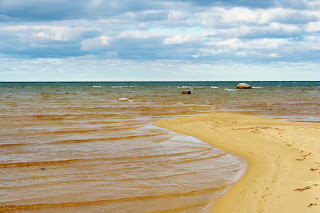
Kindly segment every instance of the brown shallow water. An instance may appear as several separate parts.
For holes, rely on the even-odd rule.
[[[258,114],[276,117],[289,115],[285,119],[317,120],[318,112],[310,113],[305,110],[319,107],[319,91],[316,86],[308,92],[315,96],[305,95],[309,102],[307,106],[300,100],[302,96],[296,97],[291,93],[283,94],[284,99],[275,99],[261,90],[256,90],[250,95],[247,91],[239,93],[228,86],[217,88],[210,86],[188,87],[190,86],[153,86],[124,84],[116,85],[92,84],[66,84],[9,84],[1,85],[0,100],[1,107],[0,156],[0,211],[29,212],[174,212],[208,212],[209,207],[235,183],[245,173],[246,163],[242,160],[191,137],[172,133],[167,130],[154,127],[150,124],[158,119],[196,114],[219,110],[248,111],[252,114]],[[192,89],[193,95],[181,95],[180,90]],[[238,107],[232,107],[234,103],[238,103]]]

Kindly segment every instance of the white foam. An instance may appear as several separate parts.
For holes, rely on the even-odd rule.
[[[145,126],[140,128],[143,129],[155,129],[168,131],[169,132],[167,134],[171,136],[169,140],[168,138],[167,141],[180,142],[190,142],[199,144],[203,144],[207,145],[208,144],[192,136],[185,135],[173,132],[171,132],[164,128],[161,128],[156,126],[150,125],[151,126]]]
[[[113,86],[110,88],[131,88],[136,86]]]
[[[253,87],[252,88],[256,89],[259,88],[263,88],[261,87]]]
[[[185,142],[191,142],[201,144],[207,144],[202,141],[198,139],[191,136],[184,135],[176,133],[169,132],[171,133],[168,134],[173,135],[170,139],[170,141]]]
[[[92,86],[95,88],[100,88],[102,86]]]
[[[124,101],[130,99],[128,98],[119,98],[119,100]]]
[[[220,87],[212,86],[211,88],[215,89]]]
[[[188,86],[182,86],[180,87],[176,87],[179,88],[185,88],[183,89],[187,88],[194,89],[192,87]]]
[[[223,90],[230,91],[238,91],[235,89],[225,89]]]

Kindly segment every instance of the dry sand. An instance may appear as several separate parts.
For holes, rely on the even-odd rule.
[[[270,119],[249,115],[230,113],[215,113],[203,115],[163,120],[154,123],[154,125],[165,128],[178,133],[189,135],[199,138],[215,147],[222,149],[245,158],[249,164],[247,172],[233,187],[230,191],[215,203],[210,212],[226,213],[237,212],[253,213],[262,212],[286,212],[291,213],[320,212],[320,125],[315,123],[290,122]]]

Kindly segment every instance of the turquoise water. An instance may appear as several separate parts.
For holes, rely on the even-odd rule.
[[[211,205],[233,185],[246,171],[246,163],[242,160],[191,137],[172,133],[164,129],[156,128],[151,125],[154,121],[173,117],[191,115],[217,111],[232,111],[246,113],[279,119],[314,122],[320,122],[320,82],[247,82],[254,88],[249,90],[236,90],[237,82],[72,82],[10,83],[0,83],[0,211],[29,212],[150,212],[207,212]],[[192,95],[181,95],[183,90],[190,90]]]

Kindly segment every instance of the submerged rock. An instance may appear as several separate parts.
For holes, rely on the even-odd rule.
[[[181,95],[182,94],[191,94],[191,91],[182,91]]]
[[[252,89],[252,87],[248,84],[244,83],[240,83],[237,85],[237,89]]]

